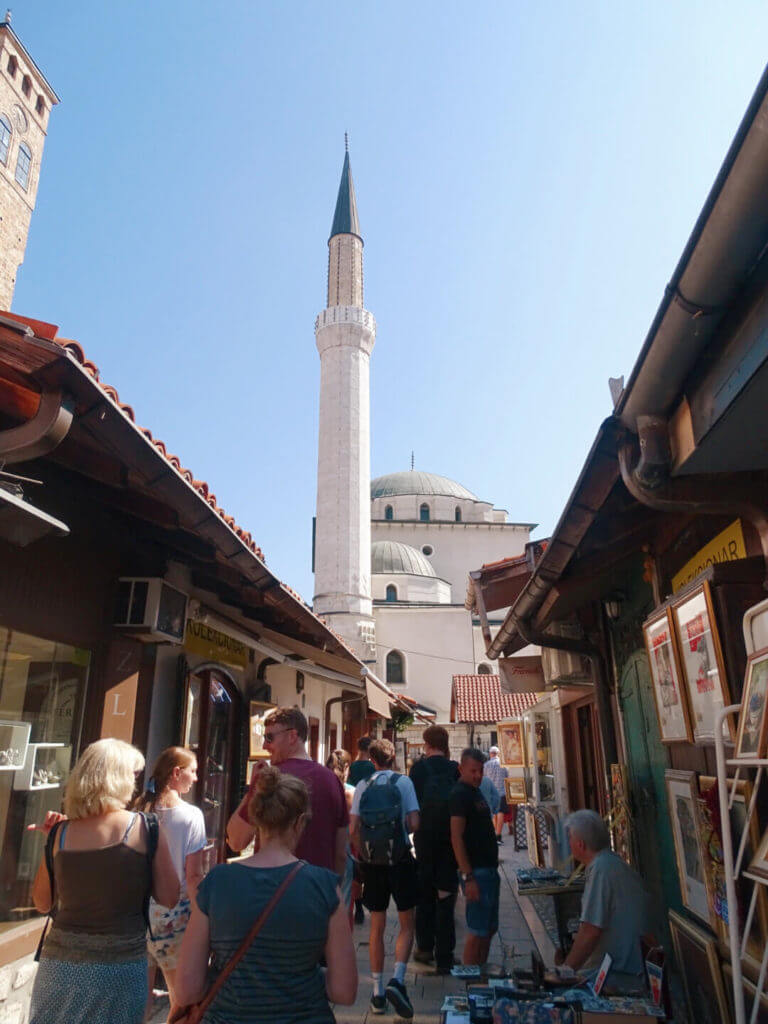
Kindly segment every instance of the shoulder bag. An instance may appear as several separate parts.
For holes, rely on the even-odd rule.
[[[299,860],[279,886],[257,919],[239,947],[227,963],[201,1001],[186,1007],[180,1007],[168,1017],[168,1024],[200,1024],[207,1010],[254,940],[286,891],[304,865],[304,861]]]

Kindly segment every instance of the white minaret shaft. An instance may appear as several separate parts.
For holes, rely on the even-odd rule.
[[[363,251],[348,153],[346,152],[329,245],[327,308],[318,316],[314,327],[321,365],[317,502],[315,541],[315,591],[313,608],[365,658],[374,657],[371,579],[369,366],[376,330],[374,316],[363,308]]]

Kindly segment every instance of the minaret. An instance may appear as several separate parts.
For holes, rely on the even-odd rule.
[[[321,362],[317,504],[315,542],[315,593],[313,606],[365,661],[375,659],[371,588],[370,432],[369,370],[376,329],[374,316],[363,308],[363,246],[347,147],[329,243],[327,308],[316,318],[315,335]]]

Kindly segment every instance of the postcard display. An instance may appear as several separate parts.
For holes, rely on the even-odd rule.
[[[768,690],[768,599],[749,610],[744,617],[744,632],[748,656],[741,704],[728,706],[718,710],[714,719],[714,732],[721,825],[723,870],[729,913],[728,927],[731,963],[727,988],[733,1000],[733,1024],[756,1024],[765,1010],[766,975],[768,971],[768,942],[764,942],[756,987],[743,977],[742,967],[748,952],[753,925],[760,915],[768,884],[768,828],[749,859],[746,844],[756,838],[756,812],[758,792],[765,779],[768,766],[768,715],[766,709]],[[746,802],[745,820],[740,839],[733,836],[731,810],[740,791]],[[737,884],[751,884],[752,889],[742,936],[739,910]],[[727,756],[725,747],[729,734],[736,736],[731,758]],[[750,769],[755,771],[754,783],[746,788],[743,773]],[[729,779],[728,769],[736,771]],[[734,731],[725,726],[738,725]]]

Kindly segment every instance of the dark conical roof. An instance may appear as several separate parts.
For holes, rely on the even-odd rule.
[[[353,234],[361,237],[357,211],[354,187],[350,168],[349,153],[346,151],[330,238],[342,234]]]

